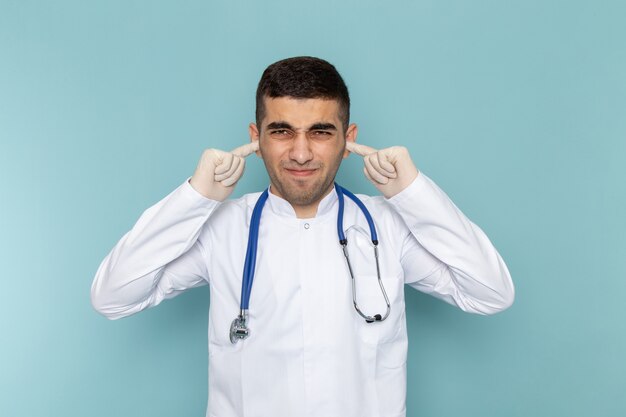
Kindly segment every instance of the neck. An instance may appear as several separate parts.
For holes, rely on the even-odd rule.
[[[298,219],[308,219],[316,217],[317,212],[319,204],[319,201],[311,205],[303,206],[292,205]]]
[[[334,182],[316,201],[306,204],[299,205],[292,202],[288,200],[283,196],[279,193],[277,193],[275,187],[270,187],[270,192],[275,195],[288,201],[294,210],[296,215],[296,218],[301,219],[308,219],[316,217],[319,206],[319,204],[330,192],[334,192]]]

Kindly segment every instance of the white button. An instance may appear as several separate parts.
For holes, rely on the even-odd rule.
[[[309,223],[305,223],[304,226],[305,229],[309,229],[310,228],[310,224]]]

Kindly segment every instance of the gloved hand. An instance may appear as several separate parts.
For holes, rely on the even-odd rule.
[[[212,200],[221,201],[225,200],[233,191],[235,185],[242,175],[244,171],[245,163],[245,158],[259,149],[258,141],[255,141],[239,147],[230,152],[227,152],[215,149],[206,149],[203,153],[196,169],[190,181],[191,186],[202,195]]]
[[[408,151],[405,147],[399,146],[395,146],[379,150],[352,142],[346,142],[346,149],[351,152],[363,157],[365,165],[364,170],[365,175],[386,198],[390,198],[401,192],[413,182],[417,176],[419,172],[413,163]]]

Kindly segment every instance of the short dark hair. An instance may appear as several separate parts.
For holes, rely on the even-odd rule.
[[[322,59],[306,56],[283,59],[270,65],[264,72],[259,82],[256,94],[256,121],[258,128],[265,115],[265,97],[273,98],[284,97],[333,99],[338,101],[339,107],[339,116],[342,121],[344,132],[348,129],[350,113],[350,101],[348,89],[340,74],[333,65]]]

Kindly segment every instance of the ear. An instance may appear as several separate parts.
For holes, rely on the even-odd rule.
[[[259,137],[260,137],[258,128],[255,123],[250,123],[249,127],[249,131],[250,141],[252,142],[259,141]],[[258,150],[255,152],[258,157],[262,158],[262,156],[260,150]]]
[[[346,132],[345,138],[346,142],[356,142],[356,140],[358,132],[358,128],[356,124],[350,124]],[[345,150],[343,155],[343,159],[347,158],[349,156],[350,152],[346,150]]]

